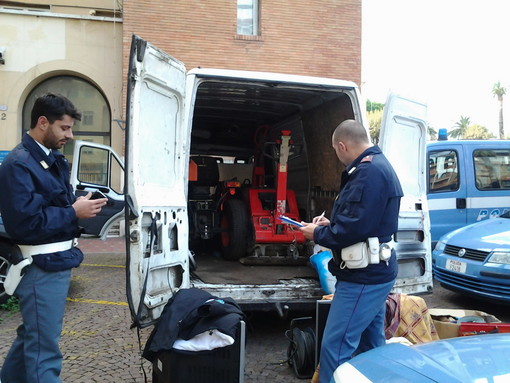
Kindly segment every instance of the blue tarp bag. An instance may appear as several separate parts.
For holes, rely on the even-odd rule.
[[[319,250],[310,257],[310,261],[312,265],[316,270],[319,276],[320,283],[321,287],[326,294],[333,294],[335,291],[336,277],[331,274],[328,268],[328,262],[333,258],[331,251],[327,250]]]

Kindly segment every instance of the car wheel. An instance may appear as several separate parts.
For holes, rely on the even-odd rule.
[[[6,292],[5,294],[4,286],[4,282],[7,274],[7,271],[9,267],[9,263],[1,254],[0,256],[0,304],[4,303],[8,300],[9,296]]]
[[[242,200],[236,199],[230,199],[225,202],[223,212],[221,219],[221,245],[223,257],[228,260],[238,260],[246,254],[248,241],[248,228],[249,220],[247,210]]]

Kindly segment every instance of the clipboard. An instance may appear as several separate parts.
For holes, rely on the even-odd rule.
[[[288,224],[290,224],[299,227],[303,227],[303,225],[301,223],[290,218],[285,216],[279,216],[278,219]]]

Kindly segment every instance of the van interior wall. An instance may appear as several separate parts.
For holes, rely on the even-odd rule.
[[[344,120],[354,118],[352,104],[348,96],[344,95],[331,101],[322,104],[302,115],[302,123],[308,163],[310,188],[304,189],[304,183],[299,173],[295,174],[293,168],[289,167],[289,188],[295,190],[298,206],[306,211],[306,216],[302,217],[303,220],[309,220],[323,211],[328,215],[331,211],[332,203],[338,192],[340,181],[340,176],[345,167],[339,161],[331,145],[332,134],[337,126]]]

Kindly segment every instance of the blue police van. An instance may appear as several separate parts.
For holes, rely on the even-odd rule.
[[[499,216],[510,209],[510,140],[445,140],[427,143],[427,154],[429,166],[427,195],[431,225],[431,237],[433,247],[441,236],[460,227],[486,219]]]

